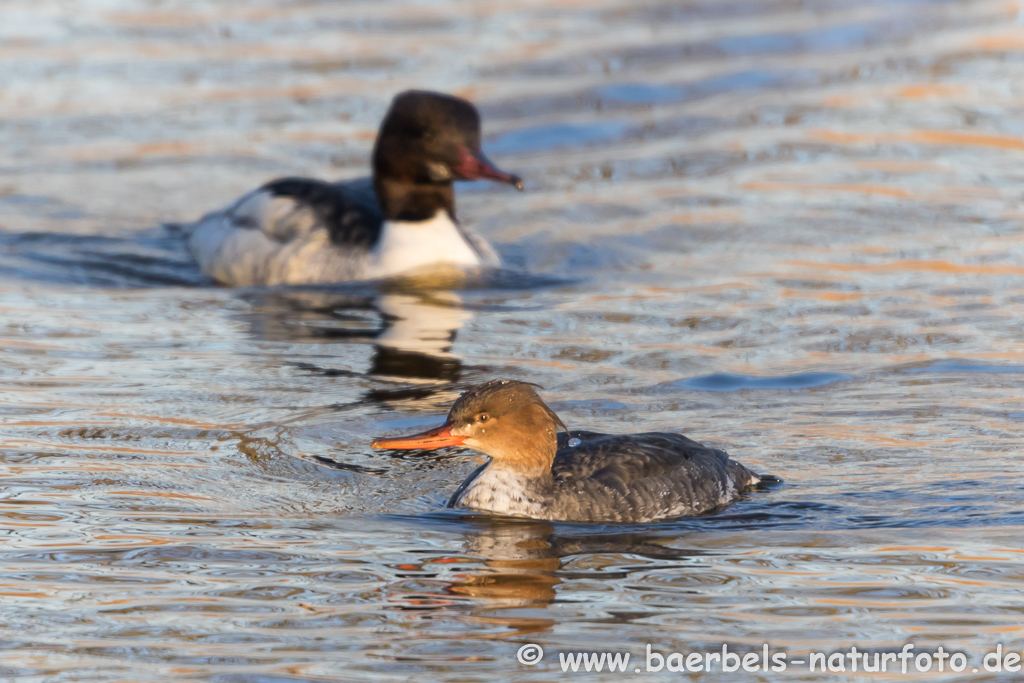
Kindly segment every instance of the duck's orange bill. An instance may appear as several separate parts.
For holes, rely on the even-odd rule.
[[[445,424],[431,430],[409,436],[386,439],[380,439],[372,442],[371,447],[375,449],[417,449],[432,450],[447,447],[463,445],[467,437],[451,435],[452,424],[447,422]]]

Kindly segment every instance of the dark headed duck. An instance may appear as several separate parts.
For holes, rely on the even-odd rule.
[[[472,103],[449,95],[424,91],[407,91],[395,97],[379,131],[372,158],[373,178],[336,183],[304,178],[281,178],[243,196],[227,208],[207,215],[182,229],[189,235],[189,248],[205,274],[223,284],[234,286],[324,283],[384,278],[441,268],[469,269],[501,265],[498,256],[484,239],[466,232],[457,222],[453,181],[487,179],[522,188],[522,180],[495,167],[481,152],[480,116]]]

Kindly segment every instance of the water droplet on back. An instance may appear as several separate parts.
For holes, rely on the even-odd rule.
[[[568,442],[568,446],[570,447],[574,447],[578,446],[583,442],[578,438],[570,438]]]

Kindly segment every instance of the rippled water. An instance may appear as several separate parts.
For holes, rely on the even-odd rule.
[[[974,668],[995,645],[1024,650],[1024,514],[1019,443],[1024,432],[1024,194],[1024,6],[1017,2],[864,2],[761,0],[538,2],[212,2],[4,0],[0,13],[0,676],[35,680],[556,680],[558,651],[687,652],[721,648],[789,652],[947,648],[969,653]],[[363,173],[376,126],[392,94],[407,87],[432,87],[474,98],[484,113],[487,150],[497,162],[528,179],[524,196],[493,185],[461,188],[461,216],[494,243],[515,272],[452,290],[226,290],[206,284],[165,222],[190,220],[275,175],[350,177]],[[717,514],[672,523],[625,527],[506,522],[442,510],[447,495],[475,465],[473,458],[397,458],[368,449],[371,438],[434,423],[465,385],[497,376],[535,380],[570,427],[609,431],[676,430],[726,448],[742,462],[786,480]],[[527,642],[543,645],[548,657],[534,668],[516,663],[516,651]],[[824,680],[794,665],[786,680]],[[690,680],[739,680],[740,674],[694,675]],[[781,675],[757,671],[741,680],[778,680]],[[1019,680],[982,671],[973,680]]]

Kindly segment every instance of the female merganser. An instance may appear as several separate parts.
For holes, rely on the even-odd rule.
[[[281,178],[245,195],[226,209],[208,214],[195,223],[184,227],[191,251],[205,274],[218,282],[234,286],[321,283],[384,278],[434,267],[494,267],[501,263],[495,251],[483,239],[465,232],[456,221],[453,180],[489,179],[510,184],[522,191],[522,180],[498,169],[481,153],[479,113],[471,103],[453,96],[423,91],[408,91],[395,97],[381,127],[373,152],[373,177],[338,183],[302,178]]]
[[[449,500],[448,507],[467,507],[500,514],[561,521],[636,523],[698,514],[733,503],[743,491],[758,484],[763,478],[729,458],[728,454],[673,433],[650,433],[615,435],[581,431],[570,432],[530,385],[521,381],[495,380],[471,388],[455,402],[444,425],[420,434],[374,441],[372,448],[430,450],[452,446],[465,446],[489,456],[491,460],[468,477]],[[568,432],[558,435],[558,426]]]

